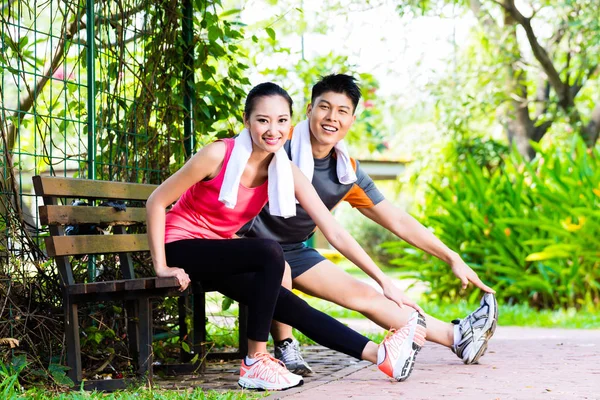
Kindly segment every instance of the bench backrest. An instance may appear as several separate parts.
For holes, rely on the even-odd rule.
[[[127,227],[146,225],[146,215],[144,203],[157,186],[145,184],[88,180],[82,179],[34,176],[33,181],[36,195],[43,197],[44,205],[39,207],[40,224],[49,226],[50,236],[45,238],[47,252],[49,256],[55,257],[65,287],[75,284],[69,257],[80,255],[107,254],[118,254],[123,279],[135,279],[131,252],[148,251],[148,241],[145,233],[127,233]],[[112,226],[112,234],[84,235],[65,236],[65,227],[86,224]],[[121,200],[127,202],[126,211],[119,211],[109,206],[95,207],[94,203],[105,200],[112,201]],[[82,206],[60,205],[61,201],[65,204],[70,204],[69,199],[85,199],[90,201],[90,206]]]

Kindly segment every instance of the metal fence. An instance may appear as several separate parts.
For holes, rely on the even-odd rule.
[[[64,357],[62,333],[62,292],[56,266],[44,254],[42,236],[49,234],[38,224],[38,199],[34,194],[32,178],[35,174],[127,182],[158,183],[184,163],[195,150],[195,140],[200,146],[220,137],[231,136],[238,125],[246,86],[244,37],[241,25],[231,21],[233,11],[225,12],[216,0],[1,0],[0,5],[0,297],[0,336],[21,338],[20,351],[24,351],[37,367],[42,369]],[[103,304],[81,309],[80,328],[83,349],[87,372],[93,371],[113,354],[119,353],[121,367],[126,367],[127,351],[123,344],[125,317],[117,303],[110,307]],[[156,334],[162,345],[155,348],[157,359],[168,360],[179,355],[178,319],[173,317],[178,311],[177,299],[168,299],[154,309]],[[73,258],[71,263],[79,281],[109,279],[115,257]],[[236,334],[231,326],[224,328],[208,325],[209,335],[216,343],[228,344]],[[148,254],[140,253],[135,263],[136,273],[150,273]]]
[[[4,0],[1,6],[0,101],[0,120],[2,139],[0,143],[0,209],[2,216],[0,223],[0,253],[3,263],[18,262],[32,255],[27,243],[34,242],[39,230],[37,219],[37,200],[33,193],[31,177],[38,174],[95,179],[157,183],[167,174],[172,163],[182,162],[192,151],[192,118],[188,111],[193,103],[191,85],[182,85],[186,92],[181,103],[164,107],[158,97],[170,94],[155,89],[159,85],[181,85],[182,80],[193,82],[193,73],[175,78],[162,73],[166,66],[155,63],[152,55],[161,51],[155,47],[164,41],[155,40],[156,32],[173,35],[173,40],[192,45],[192,16],[190,2],[150,2],[142,0],[93,1],[75,0],[32,0],[26,1]],[[193,54],[191,45],[184,58],[192,64]],[[177,27],[168,32],[164,26]],[[166,23],[175,17],[178,23]]]

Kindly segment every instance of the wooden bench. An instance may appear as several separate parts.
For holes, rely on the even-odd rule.
[[[199,354],[196,364],[191,364],[192,355],[182,351],[180,360],[188,363],[162,367],[171,372],[183,372],[197,369],[206,357],[204,344],[206,336],[205,292],[214,290],[197,284],[181,294],[176,278],[136,277],[132,253],[149,251],[145,228],[146,220],[145,201],[157,186],[153,185],[80,179],[34,176],[33,181],[36,195],[43,197],[44,205],[39,207],[40,223],[49,227],[50,236],[45,238],[47,254],[55,259],[61,279],[63,294],[68,374],[77,387],[83,382],[85,390],[115,390],[127,387],[132,381],[125,379],[95,380],[83,380],[80,341],[78,305],[86,303],[97,303],[105,301],[123,301],[128,316],[127,333],[129,354],[135,361],[138,378],[152,380],[153,368],[152,335],[153,325],[151,299],[172,296],[179,296],[179,335],[182,341],[187,340],[192,353]],[[118,271],[112,271],[111,275],[119,278],[100,281],[76,282],[72,264],[72,257],[86,255],[90,257],[101,255],[118,255]],[[216,353],[208,354],[208,358],[240,358],[247,353],[247,309],[240,304],[239,325],[240,346],[238,352]],[[69,226],[86,227],[92,226],[112,227],[112,234],[65,235],[65,228]],[[126,210],[120,211],[110,206],[95,206],[102,201],[120,201],[126,201]],[[189,332],[185,319],[189,303],[193,305],[193,330]],[[90,206],[70,206],[70,199],[86,199]]]

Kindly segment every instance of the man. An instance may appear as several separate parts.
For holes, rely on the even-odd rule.
[[[360,90],[353,77],[343,74],[333,74],[323,78],[313,87],[311,101],[307,108],[307,120],[298,124],[285,148],[292,161],[310,178],[319,196],[330,210],[343,200],[347,201],[364,215],[392,232],[400,238],[448,263],[455,275],[461,280],[464,289],[470,282],[485,292],[479,308],[465,318],[447,324],[426,314],[427,339],[448,347],[467,364],[476,363],[486,350],[488,341],[496,327],[498,312],[493,290],[482,282],[474,271],[455,253],[412,217],[386,200],[369,177],[354,160],[348,157],[343,140],[356,118],[354,114],[360,98]],[[255,219],[241,230],[240,236],[273,238],[282,245],[288,266],[282,286],[296,288],[312,296],[318,297],[359,312],[385,329],[402,327],[414,310],[403,305],[399,291],[390,280],[377,279],[383,290],[383,294],[353,277],[303,243],[313,234],[316,225],[298,204],[296,216],[288,219],[271,216],[267,205]],[[294,373],[305,375],[313,372],[300,355],[298,343],[293,337],[291,327],[274,321],[271,332],[275,342],[275,354]],[[365,271],[373,278],[373,271]]]

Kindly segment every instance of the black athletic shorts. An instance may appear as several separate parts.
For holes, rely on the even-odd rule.
[[[290,244],[283,244],[281,245],[284,252],[285,259],[291,267],[292,279],[296,278],[317,264],[326,259],[319,252],[302,242],[298,243]]]

